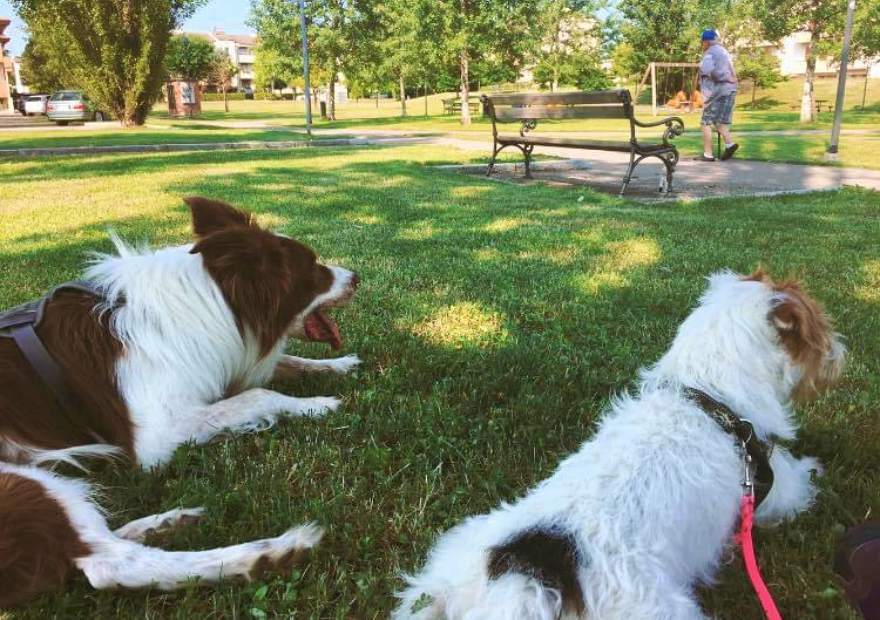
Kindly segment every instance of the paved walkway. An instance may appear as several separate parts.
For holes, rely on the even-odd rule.
[[[723,162],[708,163],[682,158],[677,167],[672,191],[669,195],[658,192],[661,175],[665,175],[665,169],[658,160],[647,159],[636,168],[636,176],[627,190],[627,197],[644,200],[693,199],[734,196],[760,196],[840,189],[845,184],[880,190],[880,171],[855,168],[774,163],[736,159]],[[535,153],[589,163],[587,170],[581,162],[571,170],[539,170],[534,173],[535,180],[589,186],[600,191],[617,194],[628,162],[628,155],[619,153],[586,151],[576,149],[536,148]],[[433,141],[466,150],[485,152],[488,160],[492,144],[452,138],[440,138]],[[527,182],[522,176],[524,172],[523,165],[503,169],[494,179],[516,182]],[[484,175],[485,166],[462,171]]]

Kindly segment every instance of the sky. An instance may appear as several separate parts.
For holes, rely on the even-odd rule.
[[[207,4],[198,10],[183,26],[184,30],[192,31],[209,32],[216,27],[226,32],[239,34],[252,32],[244,23],[248,17],[250,4],[249,0],[210,0]],[[23,50],[28,35],[8,0],[0,0],[0,16],[12,19],[12,23],[4,32],[12,39],[8,47],[12,55],[19,55]]]

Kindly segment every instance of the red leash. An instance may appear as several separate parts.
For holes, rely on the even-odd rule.
[[[743,558],[749,578],[768,620],[782,620],[772,596],[763,579],[756,559],[752,537],[752,533],[755,505],[755,500],[749,478],[747,476],[747,487],[741,502],[741,526],[737,539],[742,548]]]

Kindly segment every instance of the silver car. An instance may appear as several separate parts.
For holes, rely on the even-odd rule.
[[[108,119],[107,115],[96,108],[95,104],[88,99],[81,91],[60,91],[53,94],[47,105],[47,117],[61,126],[73,121],[103,121]]]

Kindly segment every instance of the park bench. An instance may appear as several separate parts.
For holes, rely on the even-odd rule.
[[[587,92],[506,94],[483,96],[484,106],[492,121],[493,141],[493,153],[487,169],[487,176],[491,175],[499,152],[508,147],[517,147],[525,156],[525,176],[531,178],[530,162],[533,149],[537,146],[547,146],[630,153],[630,158],[620,192],[622,196],[633,177],[634,168],[645,158],[656,157],[662,161],[666,170],[665,182],[660,188],[671,192],[674,170],[679,158],[678,149],[669,140],[682,134],[684,127],[682,119],[674,116],[651,122],[642,122],[635,118],[633,104],[628,90],[603,90]],[[549,119],[593,119],[614,118],[629,121],[630,141],[617,141],[551,136],[530,133],[536,128],[538,121]],[[636,135],[636,127],[646,128],[665,126],[662,137],[652,142],[640,141]],[[498,130],[498,124],[521,122],[519,133],[502,134]]]
[[[452,97],[448,98],[442,99],[444,114],[457,114],[461,112],[461,101],[460,97]],[[475,114],[480,110],[480,96],[470,96],[468,99],[468,105],[471,112]]]

